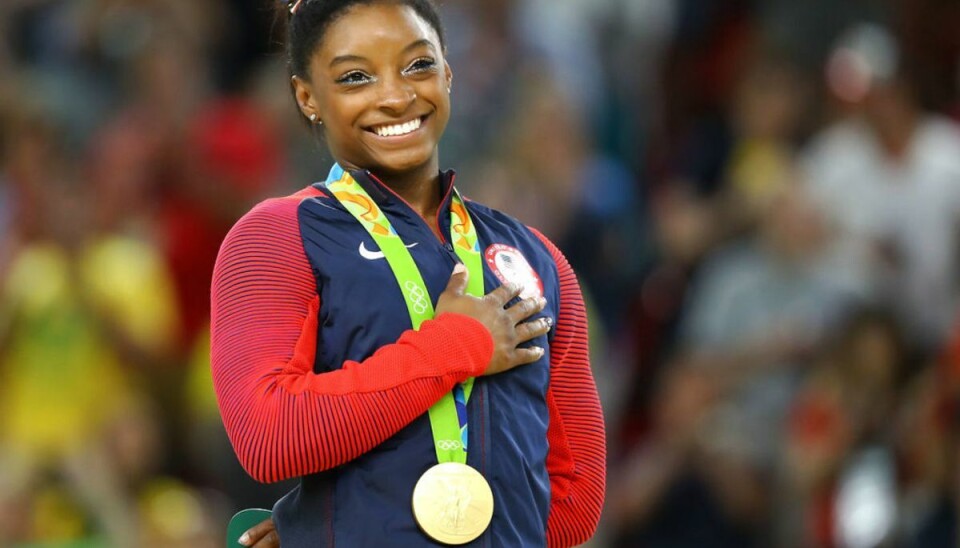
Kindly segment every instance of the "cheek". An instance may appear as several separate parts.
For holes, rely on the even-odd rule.
[[[358,124],[358,118],[362,112],[364,103],[363,100],[354,95],[349,97],[341,97],[326,103],[324,110],[324,124],[326,133],[330,136],[348,136],[361,129]]]
[[[444,88],[441,92],[441,97],[439,101],[440,105],[440,109],[445,117],[449,117],[450,112],[451,108],[451,98]]]
[[[347,94],[331,92],[324,94],[320,102],[320,106],[325,118],[325,124],[328,119],[331,126],[345,126],[354,123],[356,119],[362,111],[364,107],[369,101],[366,93],[353,93]]]
[[[446,87],[444,86],[439,90],[436,89],[433,102],[435,105],[438,125],[438,129],[443,129],[450,116],[451,106],[451,99],[449,95],[446,91]]]

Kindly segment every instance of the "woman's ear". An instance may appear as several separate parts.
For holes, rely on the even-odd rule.
[[[444,69],[447,89],[449,93],[452,88],[452,81],[453,75],[452,70],[448,62],[444,59]]]
[[[315,95],[309,81],[295,75],[291,77],[291,83],[297,104],[303,116],[312,121],[316,121],[320,117],[320,113],[316,103]]]

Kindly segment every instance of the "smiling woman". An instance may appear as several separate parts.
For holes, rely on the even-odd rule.
[[[443,31],[434,6],[426,0],[300,0],[289,7],[288,58],[296,104],[306,119],[319,127],[336,162],[327,179],[287,197],[266,200],[237,222],[220,249],[212,287],[212,358],[215,387],[223,421],[240,462],[252,477],[265,483],[299,476],[300,485],[274,505],[273,518],[246,532],[245,545],[285,547],[464,544],[492,546],[574,545],[586,541],[594,533],[604,497],[605,455],[602,417],[588,360],[586,315],[576,278],[560,251],[537,231],[497,211],[463,199],[455,189],[453,172],[440,170],[438,146],[449,118],[452,72],[446,61]]]
[[[420,14],[429,8],[414,9],[418,2],[409,4],[385,4],[351,8],[327,28],[309,60],[292,76],[296,99],[302,112],[310,119],[315,114],[319,123],[323,123],[325,136],[332,155],[347,169],[366,168],[398,180],[394,182],[406,185],[436,177],[439,172],[437,146],[449,119],[452,72],[445,60],[439,31]],[[296,10],[308,11],[315,2],[309,2]],[[345,16],[351,24],[339,24]]]

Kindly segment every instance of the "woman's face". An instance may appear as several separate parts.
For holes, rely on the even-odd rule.
[[[388,174],[409,172],[418,169],[438,170],[437,147],[449,118],[449,87],[452,75],[444,58],[437,32],[409,7],[396,4],[354,5],[329,26],[311,59],[309,80],[295,77],[294,82],[298,102],[306,116],[316,113],[322,122],[328,146],[336,160],[348,168],[353,167]]]

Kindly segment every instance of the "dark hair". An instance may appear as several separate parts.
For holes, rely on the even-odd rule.
[[[287,22],[285,52],[290,74],[308,78],[308,68],[311,56],[323,37],[330,24],[352,7],[356,5],[369,5],[381,3],[394,3],[410,7],[437,32],[440,42],[441,48],[445,49],[445,37],[443,27],[437,10],[432,0],[301,0],[294,13],[290,12],[291,7],[298,3],[294,1],[283,1],[281,7],[284,11]]]

